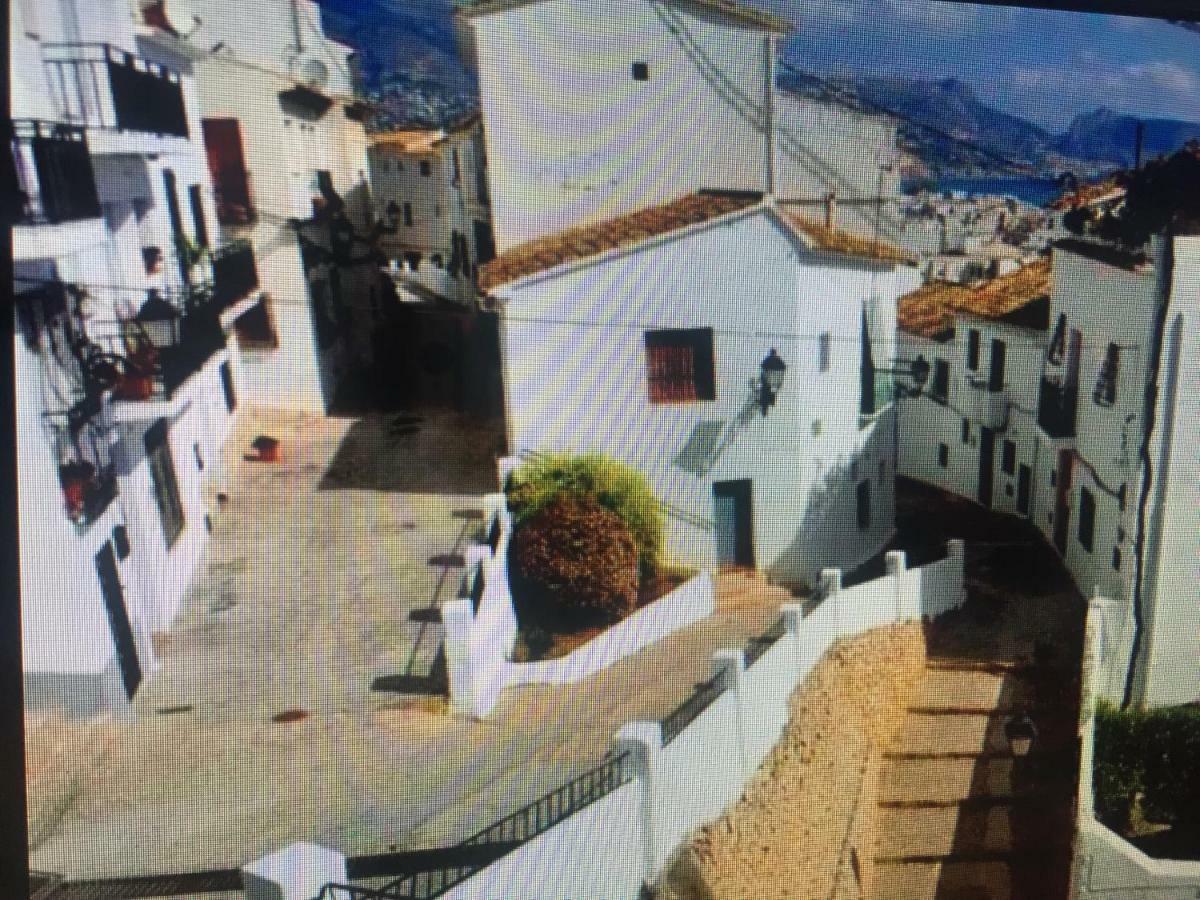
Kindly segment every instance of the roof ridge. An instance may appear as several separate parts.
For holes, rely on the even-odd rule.
[[[675,0],[704,7],[773,31],[789,34],[795,30],[794,24],[784,17],[735,0]],[[487,13],[542,0],[454,0],[455,13],[469,16]]]

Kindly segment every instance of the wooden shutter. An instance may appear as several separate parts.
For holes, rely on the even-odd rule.
[[[647,360],[650,401],[657,403],[687,402],[697,400],[695,378],[695,354],[691,345],[667,344],[653,344],[647,347]]]
[[[255,219],[246,167],[239,121],[234,118],[210,118],[202,120],[202,126],[207,159],[210,172],[213,181],[219,221],[223,224],[249,224]]]

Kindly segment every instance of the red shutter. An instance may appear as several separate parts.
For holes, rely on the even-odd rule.
[[[234,118],[212,118],[201,121],[209,169],[213,180],[219,219],[222,224],[247,224],[253,221],[254,213],[251,199],[239,121]]]
[[[658,345],[647,347],[647,366],[650,401],[657,403],[689,402],[697,399],[693,348],[689,346]]]

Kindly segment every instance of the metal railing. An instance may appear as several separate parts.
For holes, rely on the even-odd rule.
[[[224,310],[248,296],[259,287],[259,277],[253,247],[249,240],[239,239],[226,244],[211,253],[212,282],[212,299],[219,310]]]
[[[785,617],[781,615],[778,619],[761,634],[750,638],[743,652],[743,656],[746,668],[750,668],[773,646],[783,637],[787,630]]]
[[[448,850],[445,856],[458,857],[460,861],[408,874],[379,888],[371,888],[331,883],[324,886],[315,900],[433,900],[482,869],[632,780],[634,776],[627,751],[619,754],[611,754],[598,765],[471,836]]]
[[[107,129],[184,137],[189,135],[181,78],[178,72],[106,43],[49,43],[41,45],[51,93],[62,116],[67,121],[95,129]]]
[[[702,713],[718,699],[727,687],[727,677],[724,669],[693,688],[692,694],[660,721],[663,747],[669,745]]]
[[[80,126],[30,119],[12,121],[11,149],[21,207],[16,219],[18,225],[54,224],[97,218],[102,215],[92,162],[85,132]]]

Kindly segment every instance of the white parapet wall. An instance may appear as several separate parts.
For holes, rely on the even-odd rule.
[[[1105,631],[1113,627],[1114,607],[1110,600],[1097,596],[1090,600],[1085,629],[1085,643],[1081,682],[1080,741],[1080,766],[1077,807],[1078,815],[1072,875],[1072,900],[1089,900],[1093,898],[1118,898],[1132,900],[1194,900],[1200,896],[1200,861],[1164,860],[1150,857],[1097,820],[1094,809],[1093,765],[1095,748],[1094,723],[1096,704],[1103,692],[1107,658],[1112,653],[1111,640]]]

